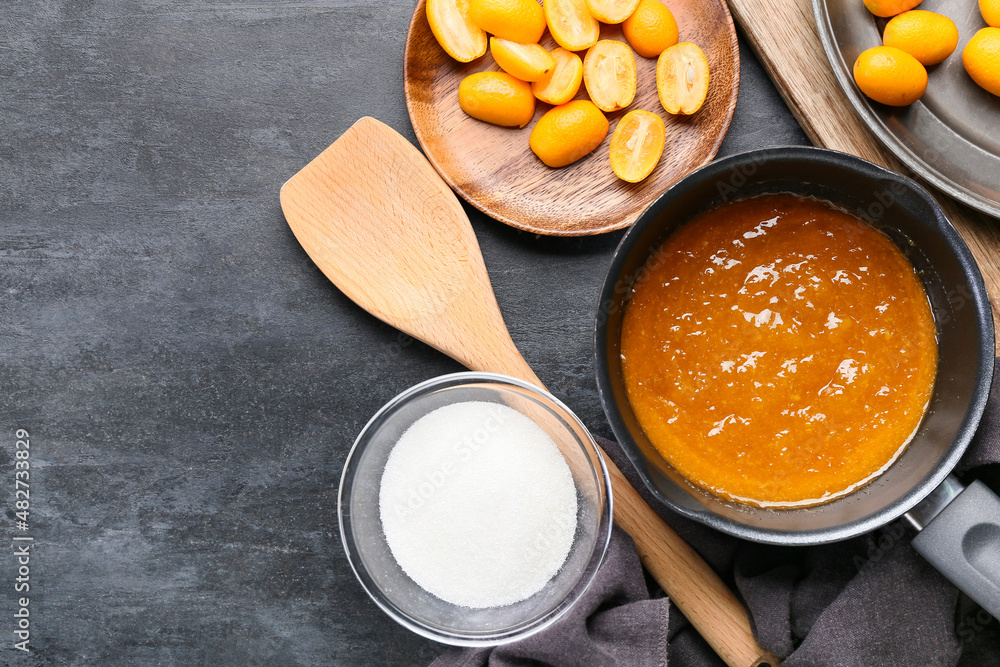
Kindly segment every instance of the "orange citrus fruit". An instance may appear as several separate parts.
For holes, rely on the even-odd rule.
[[[959,32],[955,24],[950,18],[933,12],[921,10],[911,10],[895,16],[885,26],[883,40],[885,46],[897,48],[906,52],[913,56],[922,64],[926,66],[937,64],[946,59],[956,49],[959,39]]]
[[[992,94],[1000,96],[1000,27],[988,27],[980,30],[971,38],[964,49],[962,54],[964,67],[970,76],[978,85]]]
[[[919,5],[922,0],[864,0],[864,4],[869,11],[876,16],[885,18],[894,16],[910,10]]]
[[[535,0],[469,0],[469,17],[475,25],[489,33],[498,37],[520,43],[538,43],[545,29],[546,25],[542,9]]]
[[[544,102],[554,105],[564,104],[573,98],[577,93],[581,84],[583,75],[583,66],[582,61],[578,55],[559,47],[550,52],[555,64],[553,69],[541,79],[532,83],[531,88],[536,98]]]
[[[662,154],[665,141],[665,123],[659,115],[643,110],[634,110],[627,113],[619,122],[612,136],[609,151],[610,162],[613,170],[618,177],[628,182],[635,183],[645,179],[654,169]]]
[[[555,62],[550,54],[543,47],[536,43],[528,44],[523,44],[502,39],[494,36],[490,38],[490,50],[494,59],[501,69],[521,80],[531,82],[539,80],[546,76],[555,66]]]
[[[473,24],[469,17],[469,0],[426,0],[426,14],[431,31],[447,54],[460,62],[470,62],[485,54],[487,47],[487,33]]]
[[[602,143],[608,132],[609,124],[603,113],[590,100],[574,100],[565,104],[554,107],[544,114],[535,125],[529,137],[530,148],[547,166],[555,168],[569,165],[590,153]]]
[[[688,42],[682,42],[664,49],[657,61],[656,76],[658,96],[664,109],[671,114],[689,115],[698,111],[706,100],[709,87],[710,75],[708,62],[702,50],[695,44]]]
[[[563,48],[569,51],[580,51],[591,47],[598,41],[600,34],[599,22],[589,13],[584,0],[544,0],[543,5],[545,19],[553,39]]]
[[[864,94],[875,101],[892,106],[906,106],[918,100],[925,91],[928,77],[925,67],[913,56],[899,49],[887,46],[880,46],[867,49],[861,53],[854,64],[853,71],[855,82]]]
[[[637,76],[634,56],[628,45],[617,40],[600,40],[588,50],[584,58],[584,82],[588,95],[597,107],[606,112],[612,112],[628,106],[633,100],[636,92]]]
[[[482,121],[497,125],[511,127],[523,127],[530,122],[534,114],[535,100],[529,84],[503,72],[488,71],[475,73],[464,78],[459,85],[459,105],[470,116]]]
[[[995,27],[1000,27],[1000,0],[979,0],[979,8],[982,16],[988,26]]]
[[[585,0],[586,5],[589,12],[598,21],[610,24],[619,24],[626,20],[634,11],[640,0]]]
[[[639,55],[648,58],[658,57],[665,49],[677,43],[678,39],[678,26],[672,13],[663,3],[656,0],[641,0],[634,13],[625,20],[622,27],[626,40]]]

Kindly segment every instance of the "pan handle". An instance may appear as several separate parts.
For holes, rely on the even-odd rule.
[[[959,482],[950,476],[928,498],[906,516],[920,531],[911,543],[915,549],[953,583],[996,618],[1000,619],[1000,498],[978,479],[963,490]]]

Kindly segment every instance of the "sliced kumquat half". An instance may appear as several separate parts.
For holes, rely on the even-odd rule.
[[[583,72],[583,63],[578,55],[559,47],[550,52],[555,64],[553,69],[541,79],[532,83],[532,92],[538,100],[554,105],[561,105],[571,100],[578,92],[582,82]]]
[[[626,43],[615,40],[600,40],[587,51],[584,60],[584,82],[588,95],[601,111],[610,112],[627,107],[633,100],[636,92],[637,78],[635,59],[632,51]]]
[[[597,42],[600,36],[600,27],[598,22],[588,11],[585,0],[544,0],[543,7],[545,20],[550,33],[555,41],[563,48],[569,51],[579,51],[590,48]]]
[[[520,80],[504,72],[487,71],[472,74],[464,78],[459,85],[459,105],[470,116],[479,120],[496,125],[510,127],[523,127],[531,121],[535,107],[535,98],[528,83]]]
[[[627,113],[619,122],[612,136],[609,152],[609,158],[613,170],[618,177],[628,182],[636,183],[646,178],[654,170],[660,159],[665,145],[665,123],[659,115],[643,110],[634,110]]]
[[[494,36],[520,43],[538,43],[547,25],[542,9],[535,0],[469,0],[469,17],[476,26]]]
[[[676,115],[689,115],[698,111],[704,103],[708,93],[710,77],[708,61],[703,52],[697,45],[689,42],[681,42],[664,50],[658,58],[656,71],[657,91],[662,105],[667,112]]]
[[[426,7],[427,20],[432,33],[446,53],[459,62],[470,62],[484,55],[487,48],[487,34],[473,23],[469,17],[469,0],[427,0]]]
[[[490,52],[496,62],[502,70],[521,80],[531,82],[537,81],[543,78],[555,68],[555,62],[553,58],[545,48],[536,43],[524,44],[502,39],[494,36],[490,38]]]
[[[611,24],[618,24],[624,22],[635,10],[640,0],[585,0],[589,13],[600,22]]]

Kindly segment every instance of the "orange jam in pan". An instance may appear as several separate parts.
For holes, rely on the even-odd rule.
[[[937,361],[934,321],[924,289],[912,266],[890,239],[853,216],[817,200],[776,193],[731,203],[699,215],[671,235],[647,261],[625,310],[620,351],[628,400],[643,430],[661,455],[688,481],[726,499],[766,507],[793,507],[822,503],[851,492],[875,478],[899,456],[920,423],[933,390]]]

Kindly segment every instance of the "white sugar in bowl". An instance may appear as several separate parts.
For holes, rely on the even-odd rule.
[[[438,642],[466,646],[496,645],[522,639],[549,626],[569,610],[591,583],[606,553],[612,526],[611,484],[602,456],[590,433],[565,405],[542,389],[510,377],[485,373],[459,373],[435,378],[407,390],[386,404],[361,431],[345,463],[338,503],[341,536],[347,557],[361,584],[379,607],[401,625]]]

